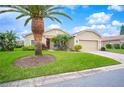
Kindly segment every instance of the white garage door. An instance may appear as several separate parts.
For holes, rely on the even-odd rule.
[[[98,41],[94,40],[80,40],[79,43],[82,47],[81,51],[89,51],[98,50]]]

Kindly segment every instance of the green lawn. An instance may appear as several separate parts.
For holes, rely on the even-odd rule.
[[[124,49],[107,49],[107,51],[111,52],[124,54]]]
[[[104,66],[118,64],[120,63],[116,61],[111,59],[96,55],[87,53],[78,53],[70,52],[52,51],[45,51],[42,53],[46,54],[50,54],[56,57],[56,61],[50,64],[42,66],[26,68],[22,67],[24,68],[17,67],[13,64],[14,60],[16,60],[18,58],[30,55],[34,54],[33,53],[32,51],[16,51],[12,52],[0,52],[0,83],[6,82],[9,81],[23,79],[32,77],[43,76],[53,74],[68,72],[77,71],[87,69],[99,67]]]

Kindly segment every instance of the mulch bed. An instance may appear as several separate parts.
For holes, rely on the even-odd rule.
[[[55,57],[51,55],[44,55],[42,56],[30,56],[21,58],[16,60],[14,64],[17,66],[22,67],[30,67],[34,66],[45,65],[55,61]]]

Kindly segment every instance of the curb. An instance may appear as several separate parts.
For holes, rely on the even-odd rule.
[[[77,79],[83,77],[85,77],[93,75],[99,73],[110,71],[124,68],[124,64],[118,64],[120,65],[115,65],[103,67],[96,68],[85,70],[73,72],[66,73],[53,75],[47,76],[45,76],[33,78],[21,80],[11,82],[0,84],[0,87],[35,87],[42,86],[48,84],[54,83],[66,80]]]

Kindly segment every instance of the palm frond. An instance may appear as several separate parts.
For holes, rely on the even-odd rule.
[[[27,10],[23,7],[25,6],[20,6],[22,5],[18,6],[13,6],[13,8],[21,12],[22,13],[27,14],[25,15],[30,15],[30,11]]]
[[[32,18],[30,17],[26,19],[24,26],[26,26]]]
[[[2,10],[1,9],[0,14],[8,12],[20,12],[18,11],[13,9],[10,9],[6,10]]]
[[[16,19],[19,19],[28,15],[20,14],[22,15],[17,16]]]
[[[52,18],[54,17],[48,16],[44,16],[47,18],[53,21],[56,21]]]
[[[57,18],[52,16],[46,16],[46,18],[48,18],[52,20],[53,21],[55,21],[61,24],[63,23]]]
[[[59,18],[54,17],[55,20],[61,24],[63,23],[58,19]]]
[[[12,8],[12,5],[0,5],[0,7],[11,8]]]
[[[47,14],[50,15],[61,15],[66,17],[70,19],[71,21],[72,19],[70,16],[63,12],[51,12]]]
[[[55,10],[64,9],[64,7],[61,7],[57,6],[59,7],[54,7],[47,10],[47,11],[51,11]]]

